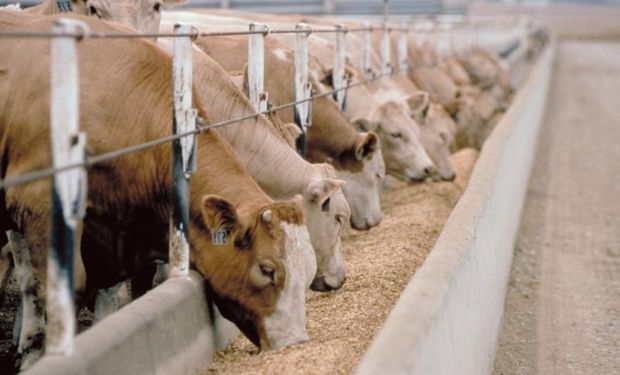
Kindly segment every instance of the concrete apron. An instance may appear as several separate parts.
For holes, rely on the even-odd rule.
[[[97,374],[105,375],[174,374],[194,374],[205,371],[209,364],[215,351],[220,350],[239,333],[236,327],[230,322],[222,317],[214,306],[206,301],[203,278],[196,272],[192,270],[190,277],[170,279],[140,298],[111,315],[76,337],[74,354],[67,356],[45,356],[24,374],[66,375]]]
[[[433,249],[422,266],[414,275],[357,368],[356,374],[478,375],[491,373],[500,330],[515,241],[541,121],[542,122],[555,51],[552,45],[543,53],[506,113],[485,143],[472,175],[467,189],[451,214]]]

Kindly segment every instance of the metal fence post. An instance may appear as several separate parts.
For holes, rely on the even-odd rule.
[[[73,298],[73,261],[75,252],[80,251],[81,231],[81,222],[84,217],[87,191],[87,171],[83,167],[60,172],[54,175],[52,187],[52,215],[50,249],[48,256],[46,310],[47,323],[46,332],[46,354],[67,355],[72,354],[74,347],[75,321],[75,310]],[[53,37],[51,44],[51,92],[50,125],[52,163],[54,168],[59,168],[69,164],[85,162],[86,136],[79,131],[79,77],[77,49],[75,37]],[[81,27],[84,31],[86,26],[78,21],[63,19],[58,19],[53,26],[53,33],[77,33]]]
[[[381,63],[382,65],[381,70],[381,74],[391,74],[392,70],[391,55],[390,32],[389,27],[388,29],[387,23],[384,23],[382,28],[381,47]]]
[[[295,102],[308,99],[311,95],[312,88],[311,84],[308,80],[308,37],[311,32],[311,28],[307,25],[303,23],[296,24],[296,30],[305,31],[296,34],[295,63],[295,80],[294,84],[295,90]],[[294,115],[295,123],[299,126],[302,131],[296,142],[297,151],[305,158],[306,152],[306,141],[307,129],[311,124],[311,100],[306,102],[295,104],[294,109]]]
[[[169,258],[170,268],[169,277],[184,277],[189,275],[189,179],[196,168],[195,135],[189,135],[172,142],[173,157],[172,168],[173,183],[172,206],[169,239]],[[173,49],[174,53],[173,62],[173,101],[174,105],[173,116],[173,130],[175,134],[184,133],[196,129],[196,112],[192,107],[192,42],[190,37],[175,37]],[[174,31],[178,34],[188,34],[192,32],[192,26],[183,24],[175,24]]]
[[[404,26],[403,25],[400,34],[398,44],[398,69],[401,74],[407,74],[409,69],[408,56],[408,38],[410,29],[408,24]]]
[[[254,32],[259,31],[263,34],[250,34],[248,42],[248,96],[251,102],[257,111],[262,112],[267,111],[268,96],[264,89],[264,38],[269,29],[267,25],[258,23],[252,23],[249,27],[250,32]]]
[[[363,40],[362,63],[362,67],[364,76],[367,80],[373,77],[373,73],[371,62],[371,50],[372,52],[371,35],[372,29],[369,23],[365,22],[363,24],[364,31],[363,32]]]
[[[340,24],[335,26],[339,31],[335,34],[334,65],[332,74],[333,80],[333,89],[340,89],[346,87],[348,83],[345,68],[346,70],[346,29]],[[345,111],[346,101],[346,96],[347,92],[345,88],[334,93],[334,98],[337,102],[341,111]]]

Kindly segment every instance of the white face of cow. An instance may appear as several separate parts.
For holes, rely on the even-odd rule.
[[[439,104],[431,104],[426,115],[425,121],[421,123],[421,140],[422,144],[435,164],[438,173],[433,178],[451,181],[456,177],[450,158],[450,151],[453,144],[456,131],[456,126],[450,115]]]
[[[285,255],[284,264],[287,276],[284,282],[284,286],[277,302],[276,307],[272,314],[264,318],[263,326],[266,337],[269,343],[268,349],[276,349],[308,340],[308,335],[306,329],[305,302],[306,291],[309,287],[316,273],[315,255],[310,244],[309,234],[305,226],[282,222],[280,225],[285,235],[284,240],[287,251]]]
[[[381,147],[386,169],[386,173],[403,181],[421,181],[434,173],[434,165],[420,142],[418,125],[411,118],[404,107],[393,101],[387,101],[376,108],[371,112],[368,119],[358,119],[353,122],[360,130],[368,131],[372,130],[378,134],[381,141]]]
[[[455,140],[456,129],[456,125],[452,118],[442,106],[438,104],[430,103],[426,93],[422,93],[418,95],[412,95],[408,101],[411,108],[411,115],[420,125],[420,141],[436,167],[436,172],[433,176],[434,179],[439,179],[451,181],[456,177],[450,159],[450,152]]]
[[[347,182],[342,187],[343,192],[351,209],[351,225],[354,229],[361,230],[367,230],[374,226],[378,225],[382,219],[383,215],[380,204],[380,194],[381,184],[385,176],[385,166],[382,154],[380,148],[367,158],[369,159],[363,164],[363,170],[354,172],[345,170],[337,170],[337,176]]]
[[[341,233],[344,226],[350,220],[350,209],[340,187],[345,181],[328,178],[311,182],[304,194],[303,207],[306,225],[310,234],[310,238],[315,251],[317,264],[317,272],[310,288],[316,291],[327,291],[340,288],[345,280],[345,272],[342,254]],[[334,174],[333,170],[330,174]]]
[[[73,1],[74,11],[84,14],[89,14],[103,20],[116,22],[143,33],[157,33],[159,30],[159,25],[161,17],[161,11],[162,5],[167,5],[180,4],[186,0],[87,0],[85,1]]]

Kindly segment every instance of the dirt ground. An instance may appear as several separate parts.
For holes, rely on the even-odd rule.
[[[559,46],[556,67],[548,104],[517,243],[505,311],[504,324],[493,375],[576,374],[620,375],[620,106],[620,42],[576,42],[564,41]]]
[[[340,290],[329,293],[310,292],[307,302],[308,329],[311,341],[281,350],[259,353],[247,339],[240,337],[223,350],[215,355],[213,364],[204,374],[351,374],[359,360],[376,334],[407,283],[433,246],[452,209],[462,194],[470,175],[477,156],[477,151],[465,149],[452,156],[458,178],[453,182],[411,185],[399,183],[382,195],[382,206],[386,215],[380,226],[365,232],[348,231],[343,238],[344,252],[348,280]]]

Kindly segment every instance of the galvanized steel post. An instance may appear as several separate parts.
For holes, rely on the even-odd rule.
[[[409,69],[408,56],[408,46],[409,26],[407,25],[402,27],[403,30],[401,30],[398,43],[398,69],[401,74],[407,74]]]
[[[302,131],[296,142],[297,151],[305,158],[306,152],[306,141],[307,129],[311,124],[311,101],[307,100],[311,97],[312,87],[308,79],[308,37],[311,32],[311,28],[307,25],[303,23],[296,24],[296,30],[305,31],[296,34],[295,63],[295,80],[294,84],[295,90],[295,102],[306,100],[305,102],[295,104],[294,109],[294,115],[295,123],[299,126]]]
[[[265,35],[270,31],[266,24],[258,23],[250,23],[250,31],[253,32],[259,31],[263,34],[250,34],[248,41],[248,96],[254,107],[257,111],[262,112],[267,110],[268,95],[264,92],[265,70]]]
[[[52,188],[52,217],[50,246],[47,265],[46,328],[46,354],[65,355],[72,354],[74,347],[75,323],[75,310],[73,298],[73,270],[74,254],[80,251],[82,224],[85,212],[87,189],[87,176],[85,168],[79,167],[54,174]],[[51,38],[51,96],[50,119],[51,153],[53,168],[59,168],[72,164],[85,162],[86,136],[79,131],[79,77],[77,49],[75,37],[58,37]],[[53,34],[75,34],[81,29],[86,31],[86,26],[77,20],[58,19],[53,26]]]
[[[334,98],[337,102],[341,111],[345,111],[346,101],[346,96],[347,92],[346,89],[342,89],[348,85],[346,73],[346,30],[341,24],[334,26],[338,31],[335,36],[334,57],[334,63],[332,75],[333,82],[333,88],[337,90],[340,89],[334,93]]]
[[[388,27],[388,13],[389,1],[385,0],[383,2],[383,11],[382,34],[380,46],[381,60],[381,74],[391,74],[392,72],[391,54],[390,31]]]
[[[391,54],[390,31],[388,27],[387,23],[384,23],[382,28],[381,47],[381,74],[391,74],[392,71]]]
[[[364,32],[363,30],[363,36],[362,67],[364,76],[367,80],[373,77],[373,72],[371,62],[372,45],[371,42],[371,34],[372,30],[369,23],[365,22],[363,24]]]
[[[172,167],[173,187],[169,242],[169,262],[170,266],[169,277],[186,277],[189,273],[189,186],[189,180],[196,167],[196,151],[195,136],[192,134],[173,141],[172,146],[173,156]],[[173,118],[173,133],[178,134],[196,130],[196,110],[192,109],[192,42],[190,37],[175,37],[173,49],[174,53],[173,62],[173,101],[174,105]],[[175,24],[174,31],[178,34],[188,34],[192,32],[192,26],[183,24]]]

